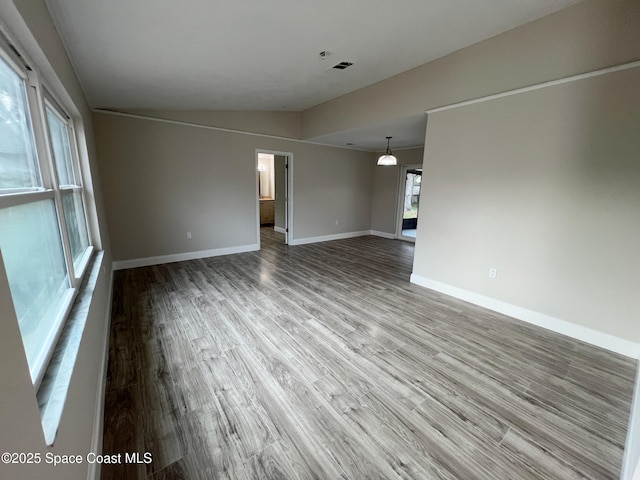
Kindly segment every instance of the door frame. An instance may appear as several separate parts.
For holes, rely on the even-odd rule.
[[[397,201],[396,224],[396,238],[399,239],[415,243],[416,239],[417,238],[404,236],[402,234],[402,229],[404,205],[404,199],[406,176],[408,171],[417,169],[422,170],[424,165],[420,164],[410,164],[408,165],[401,165],[398,184]],[[418,220],[420,216],[420,211],[418,208]]]
[[[254,167],[255,175],[256,214],[257,239],[257,243],[260,249],[260,232],[259,187],[258,154],[261,153],[285,157],[285,183],[286,187],[285,198],[285,243],[289,245],[292,244],[294,238],[293,205],[293,153],[274,150],[257,148],[255,151],[255,163]]]

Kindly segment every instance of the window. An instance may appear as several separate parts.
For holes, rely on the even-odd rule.
[[[82,198],[82,189],[77,167],[73,159],[78,157],[74,154],[70,143],[74,138],[73,131],[69,123],[51,104],[47,103],[46,112],[49,135],[52,151],[55,162],[63,212],[69,240],[70,251],[76,270],[80,266],[89,245],[84,206]]]
[[[42,378],[89,261],[92,251],[85,214],[84,195],[72,122],[52,96],[44,91],[37,76],[5,47],[0,52],[0,245],[33,383],[38,386]]]

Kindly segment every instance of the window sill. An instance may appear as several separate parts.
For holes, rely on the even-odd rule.
[[[100,270],[103,260],[103,252],[99,251],[93,256],[87,267],[87,272],[60,336],[37,393],[37,398],[40,409],[42,426],[47,445],[53,445],[58,430],[72,375],[76,361],[91,302]]]

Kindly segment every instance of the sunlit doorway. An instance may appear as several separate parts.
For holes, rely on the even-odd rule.
[[[399,187],[399,206],[397,230],[397,237],[403,240],[415,242],[416,236],[419,213],[418,213],[422,175],[422,169],[421,165],[404,165],[401,171],[401,179]]]

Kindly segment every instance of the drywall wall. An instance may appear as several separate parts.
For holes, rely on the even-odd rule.
[[[90,208],[88,214],[98,219],[92,231],[94,243],[105,248],[104,265],[100,272],[88,312],[86,324],[66,400],[62,418],[54,446],[49,449],[45,444],[34,388],[31,382],[17,322],[13,309],[3,264],[0,260],[0,316],[3,322],[3,333],[0,337],[0,349],[2,356],[0,375],[0,452],[31,452],[85,455],[93,449],[94,427],[99,438],[102,413],[100,409],[101,388],[104,380],[102,365],[107,339],[111,264],[107,228],[102,211],[101,194],[98,181],[90,112],[72,68],[43,1],[37,0],[19,1],[0,3],[0,17],[9,35],[31,62],[31,66],[39,70],[53,92],[76,119],[76,125],[81,119],[83,126],[79,132],[83,144],[80,148],[86,165],[96,177],[84,176],[88,196],[96,199],[97,209]],[[87,479],[89,465],[85,464],[52,467],[44,462],[38,465],[0,465],[0,478]]]
[[[640,323],[636,320],[640,305],[636,289],[640,282],[640,226],[638,210],[640,203],[640,134],[640,67],[431,114],[428,121],[418,235],[413,274],[635,342],[640,342]],[[490,266],[498,269],[497,279],[487,277]]]
[[[398,196],[400,166],[413,164],[422,165],[423,161],[423,148],[401,150],[393,152],[398,160],[398,166],[375,166],[373,177],[371,224],[371,229],[377,232],[387,233],[393,236],[396,232],[396,223]],[[375,154],[373,162],[376,162],[381,153]]]
[[[236,135],[191,127],[98,113],[93,115],[108,221],[111,228],[112,252],[114,260],[134,259],[194,251],[256,245],[256,199],[257,191],[255,153],[250,146],[244,144],[247,155],[245,161],[234,161],[234,146],[240,146]],[[191,232],[192,238],[187,239],[187,232]]]
[[[636,0],[588,0],[524,25],[411,70],[304,111],[302,117],[302,138],[311,138],[326,134],[380,123],[389,118],[401,118],[443,105],[493,94],[640,59],[640,3]]]
[[[0,337],[0,344],[3,360],[0,364],[0,379],[2,386],[0,393],[0,451],[5,452],[25,452],[29,451],[40,452],[43,456],[46,451],[44,439],[40,423],[40,415],[23,345],[13,305],[5,270],[4,263],[0,260],[0,316],[3,320],[3,333]],[[24,472],[24,465],[15,466],[0,464],[0,475],[4,478],[10,478],[8,474],[13,473],[13,478],[28,478],[20,474]]]
[[[301,139],[301,112],[248,111],[211,111],[201,110],[197,111],[191,110],[178,111],[172,110],[126,110],[126,112],[154,118],[160,118],[188,122],[233,130],[297,139]]]
[[[295,239],[369,230],[371,203],[371,154],[367,153],[258,136],[120,115],[97,112],[93,115],[114,260],[119,261],[210,250],[257,245],[257,197],[255,149],[293,153],[293,235]],[[186,231],[192,232],[192,239],[186,239]]]

